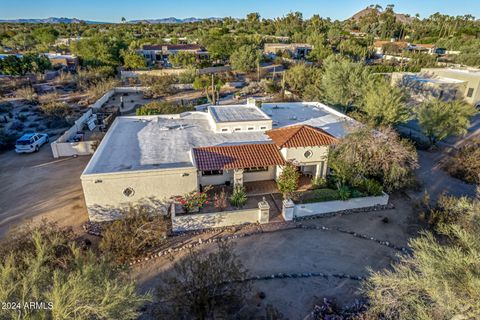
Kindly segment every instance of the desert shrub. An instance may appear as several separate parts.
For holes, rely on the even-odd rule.
[[[247,197],[246,193],[245,188],[240,186],[236,186],[232,194],[229,199],[231,204],[236,207],[239,208],[243,207],[243,205],[245,205],[247,201]]]
[[[169,114],[173,114],[191,111],[195,110],[193,106],[189,105],[180,105],[175,103],[164,101],[155,101],[148,103],[141,107],[137,108],[136,113],[138,115],[152,115]]]
[[[324,178],[320,178],[320,177],[318,178],[312,178],[311,183],[313,189],[325,188],[327,185],[327,180]]]
[[[343,185],[354,185],[359,179],[370,178],[381,182],[385,190],[391,192],[411,185],[414,180],[414,171],[418,166],[417,154],[413,146],[408,141],[401,139],[393,129],[389,128],[384,128],[374,131],[365,126],[361,128],[356,128],[345,136],[330,153],[329,164],[337,181]]]
[[[349,187],[345,185],[342,185],[338,187],[338,194],[340,199],[343,200],[347,200],[351,198],[352,197],[352,193]]]
[[[24,125],[24,124],[18,121],[14,122],[13,122],[10,127],[10,130],[19,131],[23,130],[25,126]]]
[[[451,175],[464,181],[468,183],[476,184],[480,184],[480,137],[469,142],[460,148],[457,154],[453,156],[451,160],[446,163],[445,167],[449,173]]]
[[[174,89],[173,84],[177,83],[177,77],[170,75],[159,76],[155,76],[141,75],[140,78],[142,85],[148,87],[145,94],[150,97],[157,98],[167,94],[172,94],[176,92],[175,87]]]
[[[327,188],[320,188],[322,189],[317,189],[312,191],[310,196],[305,198],[302,202],[305,203],[310,203],[319,202],[330,201],[339,200],[340,198],[338,191],[333,189]]]
[[[19,99],[25,100],[27,102],[31,104],[37,103],[38,101],[38,95],[37,95],[32,87],[22,87],[24,88],[20,88],[15,91],[15,97]]]
[[[185,84],[189,84],[194,82],[197,74],[197,70],[194,68],[187,68],[184,72],[180,73],[177,77],[178,83]]]
[[[456,318],[471,319],[480,319],[480,276],[478,271],[480,267],[480,215],[480,202],[478,198],[450,198],[446,216],[458,216],[455,212],[459,210],[463,212],[460,219],[455,222],[445,220],[437,226],[436,230],[442,237],[438,237],[426,232],[408,242],[413,254],[404,254],[398,257],[398,261],[386,269],[372,273],[363,285],[363,290],[370,300],[369,319],[452,319]]]
[[[234,252],[233,245],[227,242],[223,242],[218,245],[218,251],[208,253],[191,250],[186,257],[175,263],[173,267],[174,275],[168,278],[159,289],[158,296],[162,302],[157,304],[156,319],[215,319],[219,312],[223,312],[227,314],[234,314],[242,304],[249,289],[249,283],[241,280],[247,277],[248,272],[238,257]]]
[[[71,230],[58,228],[55,224],[44,222],[35,226],[28,225],[12,231],[7,238],[2,241],[0,259],[0,301],[14,301],[23,305],[32,301],[51,303],[53,307],[42,310],[22,308],[22,319],[73,319],[136,319],[139,315],[138,308],[150,298],[137,294],[134,283],[129,280],[103,257],[96,254],[86,247],[84,251],[74,242],[76,237]],[[2,319],[13,319],[19,316],[18,309],[2,310]]]
[[[472,210],[472,203],[470,199],[466,197],[462,197],[458,198],[444,194],[442,194],[438,199],[437,204],[433,207],[429,207],[427,206],[425,215],[430,226],[435,228],[441,225],[448,224],[457,224],[464,219],[468,212]]]
[[[21,122],[25,122],[28,118],[25,114],[19,114],[17,117],[17,119]]]
[[[8,112],[13,108],[13,104],[11,102],[7,101],[0,101],[0,113],[7,112]]]
[[[57,101],[53,101],[51,102],[46,104],[42,104],[40,108],[41,112],[46,116],[52,119],[60,119],[64,118],[69,114],[71,113],[71,109],[69,105],[65,102]]]
[[[7,150],[14,146],[15,141],[17,137],[14,135],[9,133],[5,130],[2,128],[0,128],[0,150]]]
[[[111,223],[104,230],[102,239],[99,246],[102,251],[112,256],[115,261],[119,263],[125,263],[132,259],[140,256],[146,252],[159,246],[164,242],[169,230],[169,225],[168,220],[164,215],[152,213],[151,207],[138,205],[140,206],[130,207],[122,212],[122,219],[116,220]]]
[[[214,204],[215,208],[221,211],[225,210],[228,206],[228,196],[224,189],[222,187],[222,190],[214,195]]]
[[[365,179],[361,185],[360,187],[362,191],[366,192],[368,195],[373,196],[378,196],[382,194],[383,188],[381,184],[377,181],[373,179]]]

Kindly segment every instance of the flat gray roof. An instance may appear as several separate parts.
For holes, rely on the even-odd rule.
[[[164,168],[193,167],[190,151],[193,147],[228,145],[246,143],[265,142],[269,138],[261,132],[248,132],[216,133],[210,129],[207,112],[191,112],[180,115],[158,116],[144,116],[118,117],[102,141],[85,170],[83,174],[93,174],[128,171],[157,169]]]
[[[343,137],[346,133],[347,127],[356,121],[338,111],[321,103],[313,102],[296,102],[294,103],[266,103],[262,104],[262,109],[267,115],[271,117],[273,121],[273,125],[272,129],[293,125],[298,125],[302,124],[309,125],[320,128],[336,137]]]
[[[260,131],[244,132],[215,133],[210,126],[208,112],[188,112],[178,115],[117,117],[114,123],[102,141],[83,173],[84,175],[135,171],[187,167],[193,167],[190,150],[195,147],[230,145],[250,143],[264,143],[270,141],[269,137]],[[354,120],[331,108],[320,103],[263,103],[262,108],[263,120],[273,118],[273,129],[292,125],[305,124],[320,128],[337,137],[344,137],[347,128]]]
[[[225,105],[221,106],[210,106],[208,109],[216,123],[223,122],[235,122],[252,121],[269,120],[269,117],[266,115],[255,106],[243,105]]]

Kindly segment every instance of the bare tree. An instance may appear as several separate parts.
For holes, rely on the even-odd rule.
[[[241,281],[247,277],[247,271],[233,250],[233,244],[225,242],[219,244],[216,252],[208,253],[191,250],[184,259],[174,264],[173,268],[175,275],[166,280],[167,286],[158,289],[160,302],[157,316],[172,312],[176,318],[201,319],[211,318],[218,311],[233,312],[244,299],[246,293],[249,289],[248,283]]]

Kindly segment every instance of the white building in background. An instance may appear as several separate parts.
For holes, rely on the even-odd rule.
[[[207,185],[241,185],[245,182],[276,180],[287,161],[294,163],[304,175],[311,177],[324,177],[327,172],[329,147],[345,134],[346,127],[355,121],[335,110],[320,103],[268,103],[259,108],[253,102],[246,105],[210,106],[206,112],[188,112],[174,115],[117,117],[82,174],[81,179],[90,219],[94,221],[110,220],[117,217],[118,209],[133,204],[147,204],[161,207],[173,197],[197,190]]]

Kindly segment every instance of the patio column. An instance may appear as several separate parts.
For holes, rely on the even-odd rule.
[[[321,162],[317,164],[316,163],[315,178],[317,179],[326,177],[325,176],[325,168],[326,170],[324,163],[325,165],[324,161]]]
[[[243,174],[244,170],[242,169],[234,169],[234,188],[236,188],[238,186],[243,187]]]

